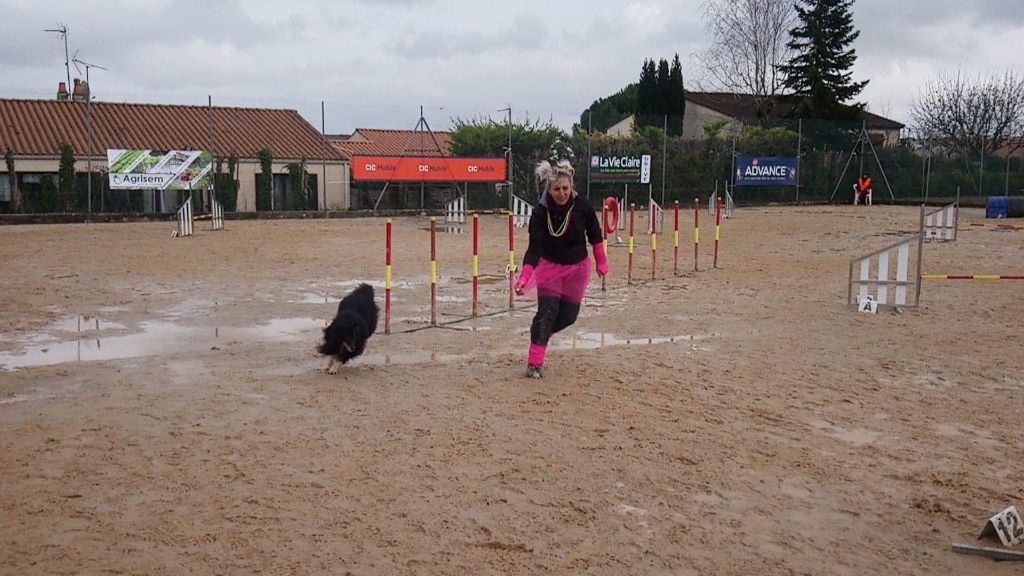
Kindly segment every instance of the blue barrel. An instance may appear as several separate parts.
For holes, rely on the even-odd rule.
[[[1007,218],[1008,214],[1009,198],[1005,196],[990,196],[988,198],[986,210],[986,218]]]

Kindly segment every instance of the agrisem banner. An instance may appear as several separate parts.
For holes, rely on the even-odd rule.
[[[210,178],[211,158],[207,152],[191,150],[172,150],[165,153],[142,149],[107,149],[110,189],[143,189],[176,190],[200,189],[209,184]]]
[[[736,160],[735,186],[763,186],[768,185],[795,186],[798,182],[798,160],[794,157],[759,157],[739,156]]]
[[[506,180],[506,164],[505,159],[485,158],[417,157],[411,156],[352,156],[352,178],[356,181],[449,182],[501,182]]]

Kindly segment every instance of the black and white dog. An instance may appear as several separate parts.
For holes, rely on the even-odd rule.
[[[331,356],[326,371],[331,374],[336,374],[340,366],[363,353],[367,341],[376,329],[379,311],[374,299],[374,290],[370,285],[363,283],[340,301],[336,315],[331,324],[324,329],[323,341],[318,347],[319,354]]]

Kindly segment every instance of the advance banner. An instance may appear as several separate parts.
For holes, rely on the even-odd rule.
[[[393,156],[369,156],[353,155],[352,160],[352,178],[356,181],[429,182],[506,182],[506,162],[504,158],[469,158],[437,157]]]
[[[165,153],[146,149],[108,149],[107,153],[110,189],[197,190],[209,185],[211,180],[211,157],[208,152],[191,150],[172,150]]]
[[[794,186],[798,185],[798,159],[794,157],[759,157],[739,156],[736,161],[736,169],[735,186],[764,186],[769,185]]]
[[[592,182],[646,183],[650,183],[651,169],[651,155],[633,155],[611,156],[591,155],[589,170]]]

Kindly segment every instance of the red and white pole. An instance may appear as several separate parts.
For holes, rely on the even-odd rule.
[[[392,271],[392,219],[386,219],[386,246],[385,269],[385,334],[390,334],[391,302],[391,293],[392,285],[391,281]]]
[[[478,315],[478,305],[479,283],[478,274],[479,270],[478,251],[479,220],[477,214],[473,214],[473,218],[472,222],[473,232],[472,247],[473,251],[472,256],[472,316],[475,317]]]

